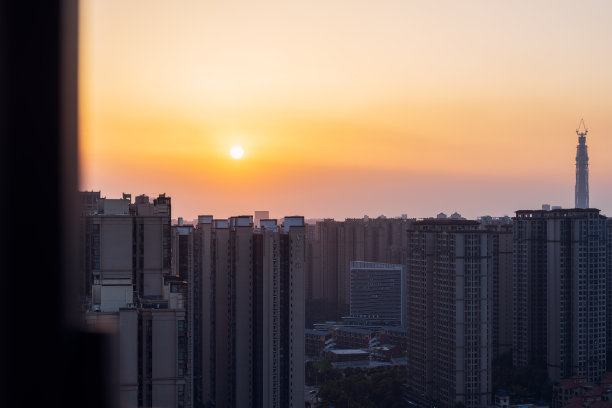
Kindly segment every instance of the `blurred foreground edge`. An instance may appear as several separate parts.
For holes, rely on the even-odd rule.
[[[78,118],[77,88],[78,80],[78,0],[50,0],[37,2],[0,1],[0,193],[0,213],[2,217],[0,242],[0,406],[116,407],[116,393],[110,382],[108,356],[112,341],[107,335],[83,332],[80,322],[80,308],[75,291],[78,280],[76,274],[75,227],[77,220],[76,200],[78,172],[77,144]]]

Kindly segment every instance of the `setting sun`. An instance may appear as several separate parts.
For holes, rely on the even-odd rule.
[[[244,152],[241,146],[233,146],[230,151],[230,155],[235,159],[240,159],[243,155]]]
[[[607,3],[535,2],[528,12],[518,2],[394,2],[316,1],[300,6],[285,2],[234,2],[220,4],[188,0],[182,8],[160,0],[106,1],[80,1],[79,49],[80,188],[117,196],[128,190],[151,194],[165,192],[173,197],[173,211],[191,220],[203,211],[222,218],[262,207],[276,214],[302,214],[312,218],[408,215],[424,218],[441,209],[472,218],[485,214],[510,215],[514,210],[549,203],[567,206],[574,202],[576,129],[581,116],[589,126],[590,189],[592,205],[612,214],[612,163],[610,159],[612,123],[607,102],[612,98],[610,37],[612,6]],[[262,194],[273,182],[283,186],[283,194]],[[576,58],[576,48],[589,57],[588,62]],[[588,29],[575,21],[589,21]]]

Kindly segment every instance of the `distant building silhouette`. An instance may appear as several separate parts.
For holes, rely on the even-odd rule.
[[[576,131],[578,138],[576,161],[576,173],[575,196],[575,208],[589,208],[589,184],[588,155],[586,141],[586,136],[588,132],[583,120],[581,120],[579,127]]]
[[[315,228],[314,239],[308,242],[309,248],[308,253],[311,257],[308,260],[308,280],[309,286],[307,289],[308,298],[312,299],[323,300],[332,304],[339,304],[339,296],[338,283],[339,279],[338,254],[340,245],[338,239],[338,233],[341,223],[331,219],[326,219],[316,223]],[[342,292],[342,299],[344,296],[344,292]]]
[[[402,263],[405,252],[406,239],[405,232],[411,221],[405,218],[387,218],[383,217],[373,218],[365,217],[361,219],[346,219],[342,222],[331,219],[316,222],[315,229],[308,234],[307,283],[307,298],[313,300],[321,300],[344,307],[348,307],[350,299],[350,262],[355,261],[379,262],[397,264]]]

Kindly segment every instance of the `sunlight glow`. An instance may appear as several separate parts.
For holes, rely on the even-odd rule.
[[[238,146],[233,146],[230,151],[230,155],[235,159],[240,159],[243,155],[244,152],[243,151],[242,147]]]

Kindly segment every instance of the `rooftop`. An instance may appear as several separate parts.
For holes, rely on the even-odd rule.
[[[593,387],[584,393],[583,397],[599,397],[604,391],[603,387],[595,386]]]
[[[305,334],[317,335],[324,336],[328,334],[328,331],[326,330],[307,329],[305,329],[305,330]]]
[[[383,326],[379,329],[382,331],[382,330],[389,331],[406,334],[407,333],[407,329],[399,326]]]
[[[390,366],[393,364],[386,362],[375,361],[365,360],[360,361],[340,362],[333,362],[331,363],[333,367],[338,369],[353,368],[372,368],[384,366]]]
[[[336,330],[349,332],[363,334],[368,334],[368,335],[372,334],[372,331],[371,330],[363,329],[353,327],[343,326],[339,326],[341,327],[336,327]]]
[[[369,355],[369,352],[359,349],[330,349],[329,352],[333,354],[340,355],[353,355],[357,354],[364,355]]]

